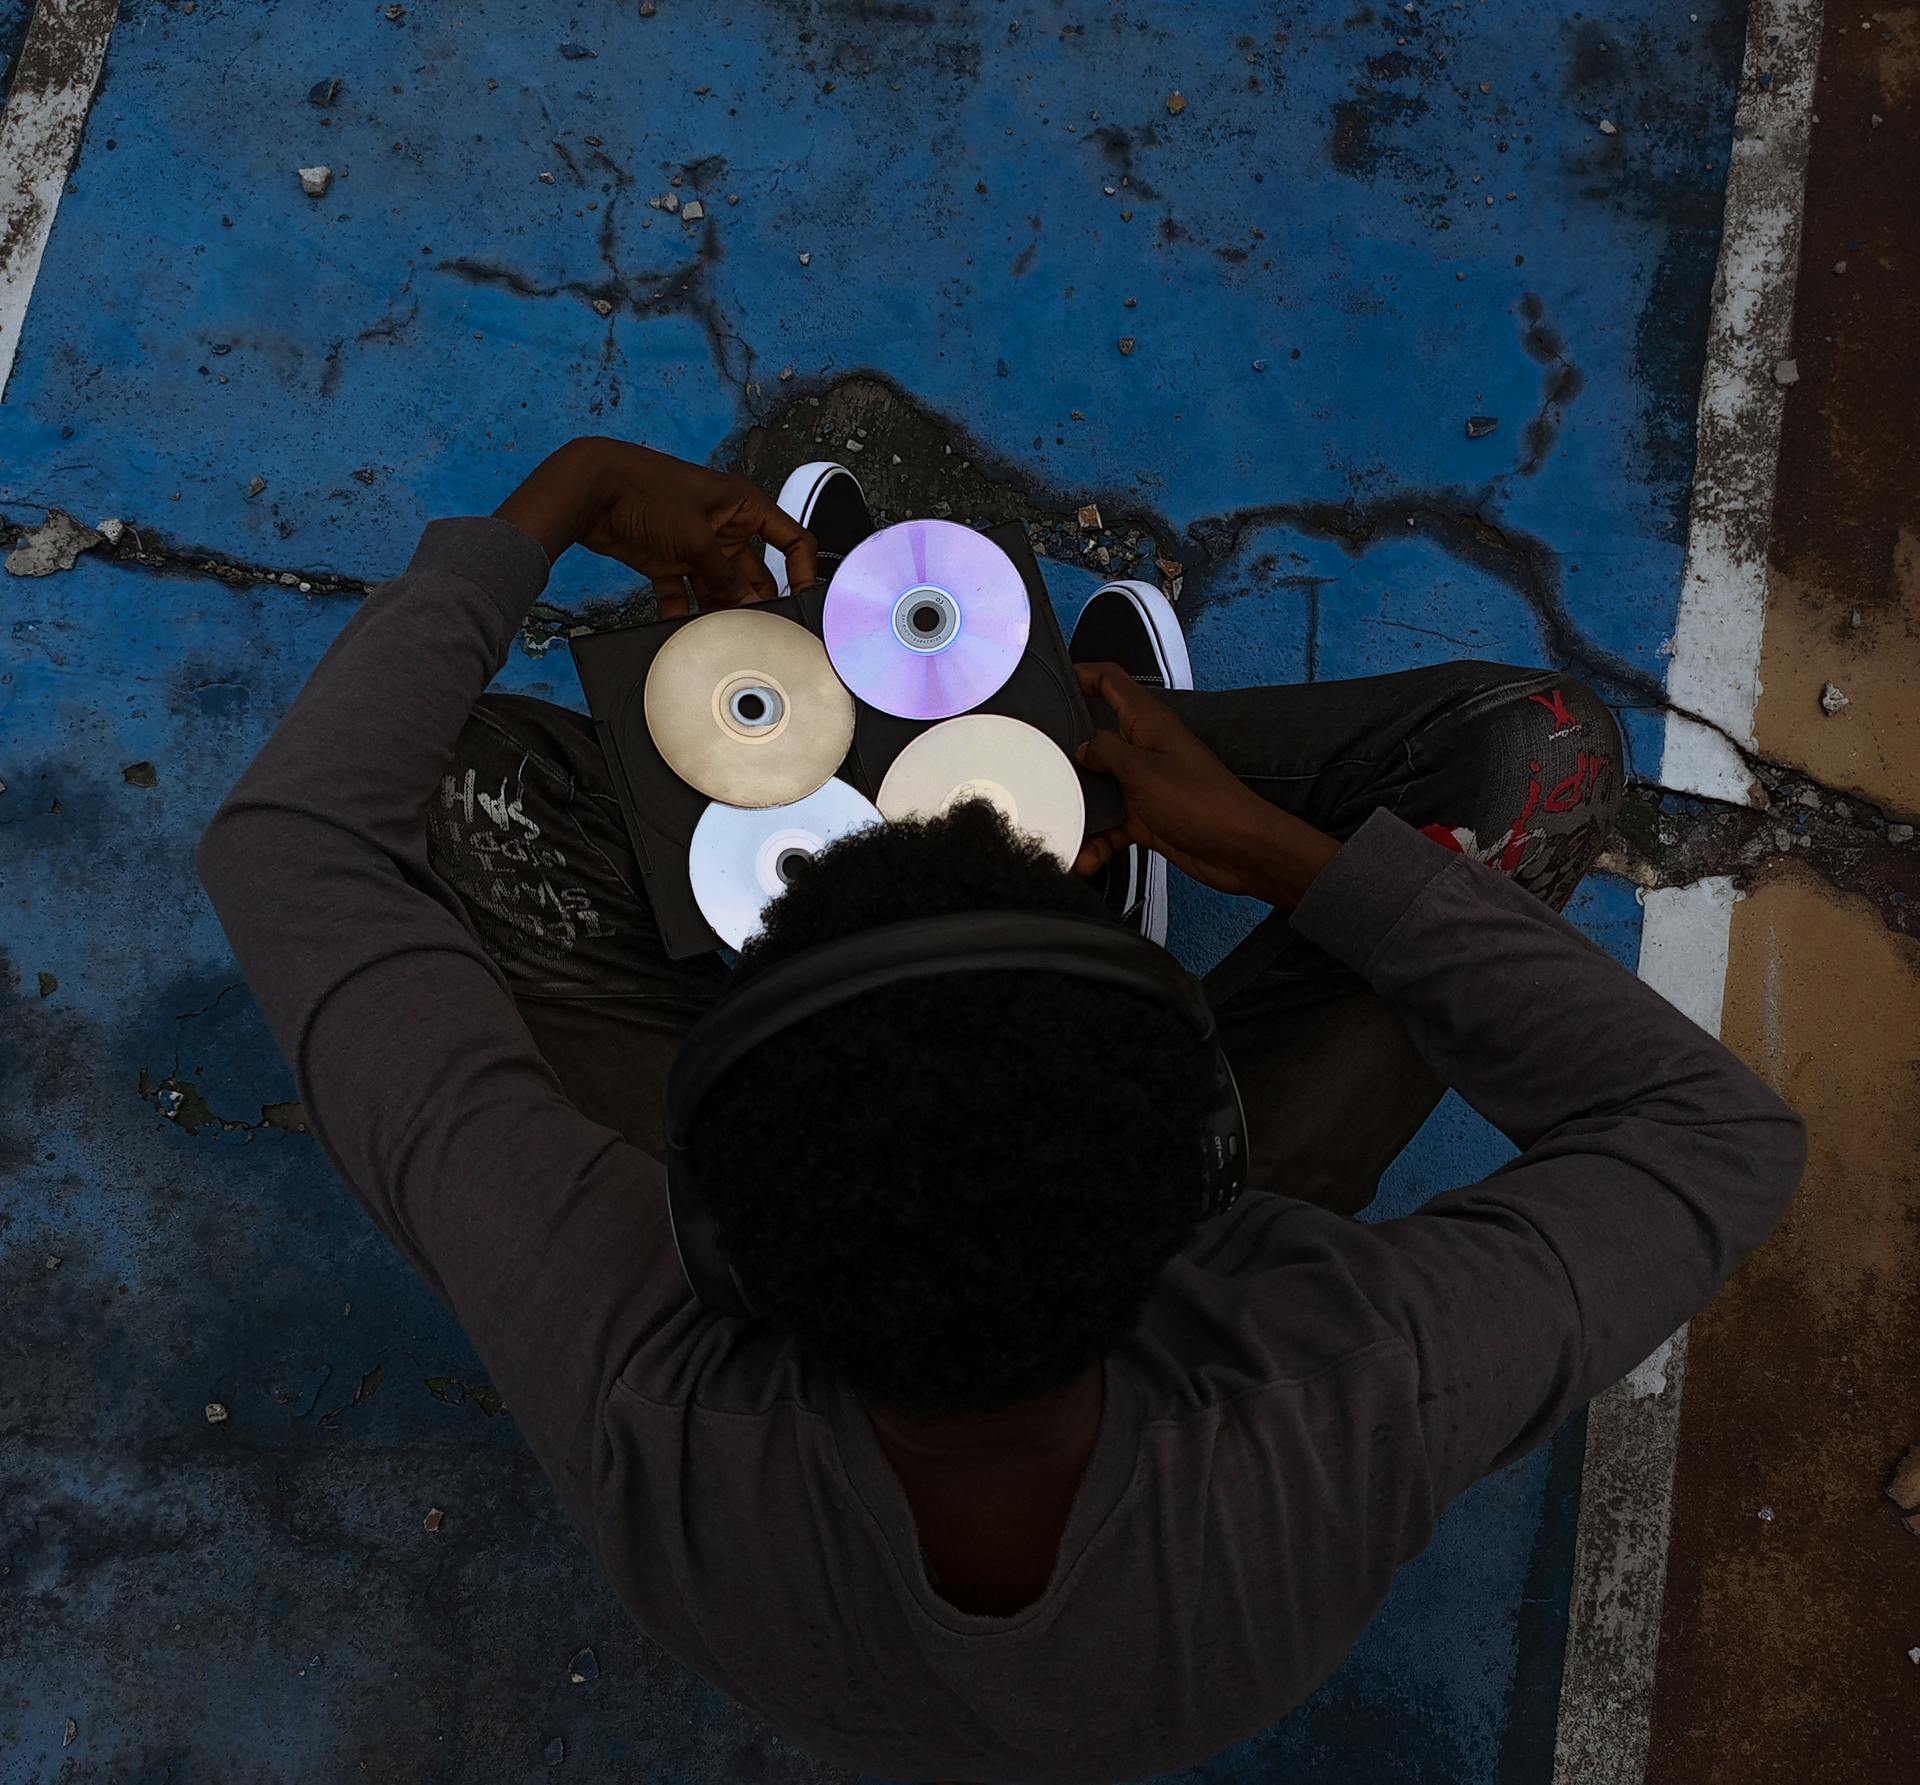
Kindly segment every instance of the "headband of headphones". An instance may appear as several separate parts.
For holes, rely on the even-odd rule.
[[[1214,1055],[1214,1086],[1204,1133],[1200,1213],[1213,1214],[1231,1204],[1244,1182],[1247,1152],[1244,1116],[1229,1066],[1219,1049],[1213,1015],[1198,981],[1159,946],[1107,920],[1042,913],[990,911],[910,919],[841,937],[742,978],[696,1023],[677,1056],[665,1091],[669,1207],[676,1246],[696,1298],[714,1311],[744,1315],[753,1312],[752,1300],[723,1252],[710,1204],[691,1158],[691,1120],[705,1097],[733,1066],[763,1044],[827,1011],[889,985],[992,969],[1047,970],[1129,993],[1172,1011]]]

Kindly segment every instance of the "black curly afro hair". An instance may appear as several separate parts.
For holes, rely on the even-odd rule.
[[[703,1180],[711,1185],[720,1239],[762,1308],[871,1404],[919,1418],[994,1411],[1066,1386],[1131,1329],[1159,1271],[1190,1236],[1197,1218],[1201,1129],[1208,1101],[1208,1060],[1177,1016],[1130,994],[1045,971],[981,971],[873,991],[754,1051],[712,1090],[695,1116],[691,1138]],[[822,852],[768,910],[763,931],[742,951],[747,974],[820,943],[903,917],[992,909],[1101,915],[1100,901],[1036,843],[1013,832],[992,805],[972,800],[938,818],[871,827]]]

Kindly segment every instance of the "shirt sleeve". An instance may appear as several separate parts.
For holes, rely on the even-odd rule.
[[[1434,1507],[1545,1439],[1568,1414],[1626,1373],[1708,1302],[1742,1258],[1770,1234],[1797,1186],[1805,1163],[1804,1127],[1796,1113],[1715,1039],[1503,875],[1438,846],[1383,810],[1369,820],[1314,885],[1293,918],[1294,928],[1356,970],[1402,1013],[1416,1044],[1439,1075],[1522,1151],[1485,1182],[1436,1196],[1411,1216],[1375,1225],[1316,1223],[1318,1242],[1337,1247],[1350,1282],[1412,1353]]]
[[[502,520],[435,521],[403,576],[369,592],[208,827],[196,863],[244,975],[294,1073],[311,1131],[342,1181],[458,1318],[536,1455],[585,1529],[603,1403],[615,1378],[649,1337],[691,1305],[674,1250],[659,1165],[571,1106],[451,893],[427,865],[424,815],[475,700],[498,670],[550,568],[538,542]]]

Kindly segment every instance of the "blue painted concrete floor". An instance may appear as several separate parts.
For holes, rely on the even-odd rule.
[[[1499,4],[939,4],[474,0],[324,9],[258,0],[128,0],[0,411],[0,520],[123,517],[131,532],[44,580],[0,578],[0,867],[8,964],[0,1137],[0,1780],[522,1780],[563,1736],[565,1777],[800,1780],[845,1777],[790,1749],[626,1627],[448,1319],[350,1204],[285,1106],[294,1093],[190,871],[198,831],[353,606],[350,585],[396,570],[425,518],[491,508],[538,456],[576,431],[618,431],[693,458],[752,463],[865,392],[859,462],[894,515],[930,509],[951,473],[1031,516],[1063,618],[1102,572],[1174,560],[1201,685],[1356,675],[1469,654],[1567,666],[1600,682],[1647,765],[1679,580],[1694,411],[1743,20],[1729,0],[1626,0],[1599,13]],[[1458,1504],[1345,1668],[1294,1717],[1183,1779],[1522,1782],[1548,1778],[1582,1440],[1578,1423]],[[613,566],[568,563],[506,681],[578,705],[561,633],[587,606],[633,593]],[[1506,1145],[1450,1101],[1392,1173],[1387,1213],[1493,1167]],[[1196,963],[1218,955],[1249,913],[1181,887],[1174,941]],[[1594,883],[1574,915],[1631,963],[1639,915],[1627,887]],[[303,196],[297,167],[332,166],[326,197]],[[599,1677],[572,1684],[568,1658],[590,1645]]]

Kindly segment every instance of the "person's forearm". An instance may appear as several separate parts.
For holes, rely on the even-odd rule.
[[[1282,912],[1294,911],[1320,876],[1341,852],[1341,842],[1302,820],[1262,801],[1259,836],[1249,849],[1262,866],[1258,896]]]
[[[512,524],[477,519],[432,523],[407,573],[370,592],[324,656],[297,700],[216,814],[200,845],[196,862],[241,965],[284,1049],[317,999],[412,912],[394,892],[424,871],[422,812],[437,788],[474,701],[503,664],[518,627],[547,580],[544,548]]]

